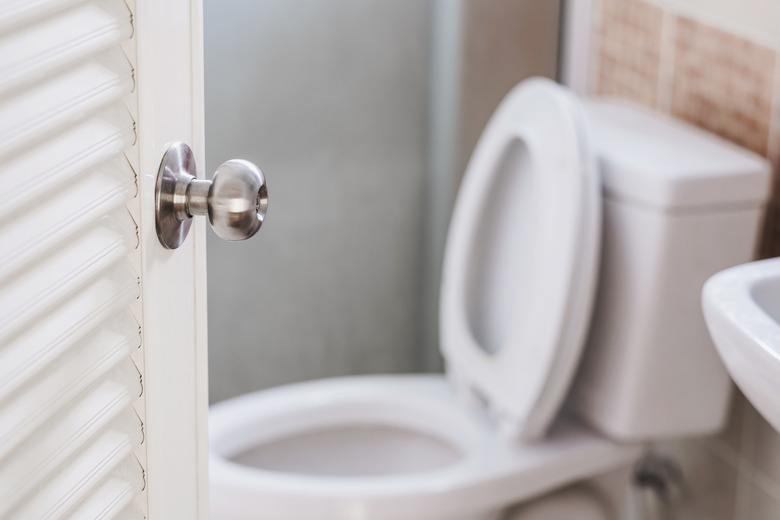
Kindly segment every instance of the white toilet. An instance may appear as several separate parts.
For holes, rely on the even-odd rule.
[[[447,375],[376,375],[313,381],[248,394],[213,405],[210,416],[210,467],[212,516],[214,520],[476,520],[499,518],[508,507],[547,493],[544,501],[515,509],[510,518],[530,520],[606,519],[609,513],[588,492],[571,487],[559,494],[549,492],[635,462],[649,440],[714,433],[725,423],[731,384],[709,339],[699,307],[700,286],[715,271],[752,259],[756,231],[769,186],[769,166],[764,160],[704,132],[644,110],[618,104],[591,103],[584,110],[576,97],[551,81],[533,78],[517,86],[499,106],[473,154],[453,213],[443,271],[440,320],[441,350],[447,362]]]

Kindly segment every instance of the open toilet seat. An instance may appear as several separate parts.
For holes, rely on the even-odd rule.
[[[521,83],[506,96],[485,129],[469,163],[452,216],[443,267],[440,316],[441,351],[446,360],[448,373],[462,394],[477,393],[488,404],[504,437],[526,442],[539,440],[552,422],[568,390],[583,349],[596,289],[601,225],[601,187],[594,153],[589,143],[584,112],[573,95],[550,80],[535,78]]]
[[[639,454],[639,447],[617,445],[574,423],[557,423],[542,444],[522,445],[497,441],[492,425],[482,411],[465,407],[458,403],[447,381],[440,375],[398,375],[394,376],[362,376],[312,381],[249,394],[214,405],[211,411],[210,425],[212,501],[221,512],[231,511],[229,518],[264,519],[262,510],[268,510],[268,518],[295,519],[326,518],[416,519],[468,517],[469,510],[482,511],[497,503],[505,504],[520,501],[563,485],[631,463]],[[304,433],[316,434],[338,426],[358,427],[362,426],[398,428],[449,445],[458,455],[443,465],[429,470],[380,474],[341,476],[303,474],[248,466],[231,460],[247,450]]]

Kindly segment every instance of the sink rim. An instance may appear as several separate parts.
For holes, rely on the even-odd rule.
[[[776,430],[780,431],[780,405],[775,398],[780,390],[780,324],[756,298],[756,289],[769,280],[780,279],[780,257],[736,266],[717,273],[705,283],[702,293],[702,302],[705,319],[719,354],[732,378],[748,399]]]

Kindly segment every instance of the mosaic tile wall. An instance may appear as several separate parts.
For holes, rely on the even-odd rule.
[[[668,0],[662,3],[643,0],[594,0],[593,39],[591,50],[589,88],[591,94],[627,98],[688,121],[769,158],[775,166],[774,195],[768,207],[757,257],[780,256],[780,184],[777,171],[780,160],[780,24],[780,2],[721,0]],[[658,449],[675,455],[681,462],[687,477],[687,487],[676,512],[676,520],[775,520],[780,518],[780,437],[739,393],[735,398],[728,429],[717,437],[661,445]],[[776,17],[775,25],[766,17]]]

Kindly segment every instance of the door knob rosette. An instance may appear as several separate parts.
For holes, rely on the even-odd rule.
[[[247,160],[233,159],[220,165],[211,181],[197,179],[194,156],[188,144],[179,142],[171,145],[164,155],[158,173],[156,188],[156,228],[159,240],[168,249],[177,249],[188,235],[194,215],[207,215],[216,234],[226,240],[235,241],[249,239],[259,230],[265,218],[268,205],[268,196],[265,176],[257,166]]]

